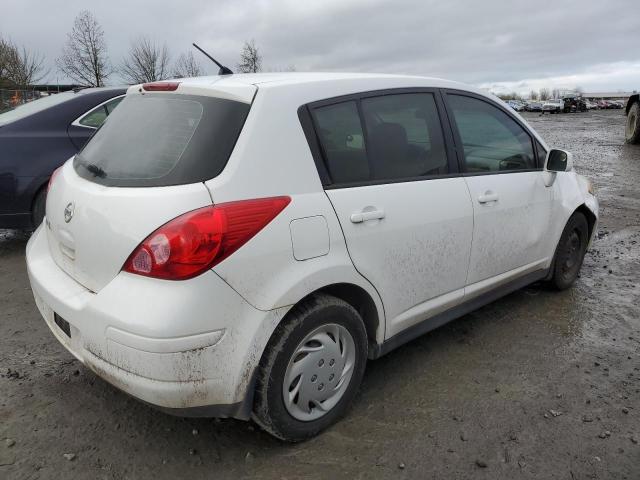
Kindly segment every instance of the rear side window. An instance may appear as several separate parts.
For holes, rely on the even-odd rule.
[[[465,166],[467,172],[476,173],[510,171],[536,168],[536,161],[531,138],[519,124],[503,111],[487,102],[466,96],[449,94],[448,98],[459,134],[464,148]]]
[[[102,124],[124,97],[117,97],[95,108],[80,119],[78,123],[84,126],[92,128],[99,128]]]
[[[151,94],[127,96],[118,107],[114,109],[102,126],[74,159],[74,165],[78,174],[97,183],[110,186],[165,186],[201,182],[217,176],[223,170],[236,142],[250,108],[248,104],[225,99],[175,94]]]
[[[359,182],[371,179],[366,153],[363,130],[355,100],[319,108],[314,112],[315,119],[318,132],[324,152],[328,170],[334,183],[344,183]]]
[[[313,114],[319,139],[323,150],[327,168],[334,184],[364,183],[442,175],[449,173],[443,134],[434,98],[430,93],[409,93],[363,98],[360,105],[364,127],[362,123],[357,101],[350,101],[314,108]]]

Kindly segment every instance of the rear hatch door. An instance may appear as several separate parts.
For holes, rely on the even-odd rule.
[[[179,215],[212,204],[211,196],[203,182],[218,175],[224,169],[251,105],[234,99],[173,93],[128,94],[78,155],[64,165],[52,182],[47,200],[45,228],[52,257],[65,272],[89,290],[97,292],[117,275],[130,254],[151,232]]]

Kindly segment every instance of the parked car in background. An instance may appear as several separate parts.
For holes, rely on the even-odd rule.
[[[634,94],[629,97],[625,109],[625,113],[627,117],[625,133],[625,138],[627,143],[634,144],[640,143],[640,94]]]
[[[624,104],[622,101],[618,100],[611,100],[610,102],[612,110],[613,109],[620,109],[624,108]]]
[[[0,115],[0,228],[33,228],[41,223],[44,215],[48,181],[55,170],[80,149],[118,104],[127,90],[123,87],[91,88],[54,94],[19,106]]]
[[[563,98],[564,105],[563,112],[567,113],[586,112],[587,110],[586,103],[581,97],[572,96]]]
[[[594,110],[599,108],[597,102],[586,100],[585,103],[588,110]]]
[[[531,101],[526,104],[525,110],[531,112],[542,112],[542,106],[543,106],[542,102],[535,101]]]
[[[506,103],[513,109],[519,112],[524,110],[524,105],[522,102],[515,100],[507,100]]]
[[[207,77],[135,86],[81,152],[62,166],[52,180],[46,206],[46,220],[28,241],[26,259],[35,301],[48,327],[63,346],[95,373],[131,395],[173,414],[252,418],[269,433],[283,440],[298,441],[314,436],[341,418],[354,400],[367,363],[426,332],[534,281],[545,280],[558,289],[567,289],[575,282],[597,221],[598,203],[589,181],[574,171],[571,153],[551,148],[519,115],[480,89],[445,80],[395,75],[272,73]]]
[[[564,103],[562,99],[551,99],[544,102],[542,106],[542,111],[552,113],[561,113],[564,108]]]
[[[610,108],[610,105],[608,101],[604,100],[599,100],[597,103],[599,109],[606,109]]]

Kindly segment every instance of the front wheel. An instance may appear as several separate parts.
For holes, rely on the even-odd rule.
[[[557,247],[553,264],[553,271],[550,283],[559,290],[563,290],[568,288],[573,285],[578,276],[586,251],[588,240],[588,224],[584,214],[577,212],[571,216],[564,229]]]
[[[255,396],[253,418],[263,429],[280,439],[294,442],[310,438],[336,422],[348,409],[362,380],[367,358],[367,334],[359,313],[350,304],[330,295],[318,294],[311,297],[295,307],[284,322],[276,328],[259,364]]]
[[[625,134],[625,139],[627,143],[634,144],[640,143],[640,102],[636,101],[631,106],[627,115],[627,120]]]

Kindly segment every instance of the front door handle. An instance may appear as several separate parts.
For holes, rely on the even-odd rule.
[[[491,191],[488,191],[478,197],[478,202],[482,204],[484,204],[492,202],[497,202],[499,198],[497,194]]]
[[[351,215],[350,219],[352,223],[362,223],[369,220],[381,219],[385,218],[385,214],[384,210],[369,210],[371,211],[366,211],[355,213]]]

